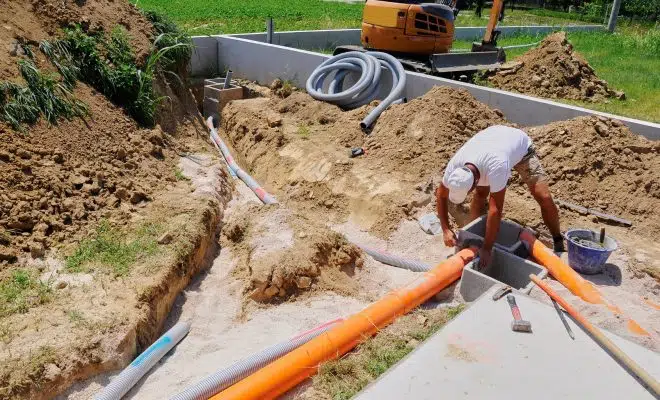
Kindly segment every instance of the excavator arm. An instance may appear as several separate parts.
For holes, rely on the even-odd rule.
[[[481,43],[482,44],[474,43],[472,51],[489,51],[496,50],[497,46],[497,41],[500,31],[496,30],[498,21],[502,21],[504,14],[504,0],[493,0],[493,5],[490,12],[489,21]]]

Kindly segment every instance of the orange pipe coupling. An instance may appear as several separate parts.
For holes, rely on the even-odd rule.
[[[316,373],[321,363],[338,358],[349,351],[400,316],[410,311],[461,277],[463,267],[475,257],[476,249],[464,249],[441,263],[429,271],[422,274],[407,286],[392,292],[363,310],[302,346],[277,360],[211,398],[215,400],[251,400],[274,399],[283,394],[310,376]]]
[[[615,314],[622,315],[622,312],[620,308],[606,300],[598,289],[590,282],[586,280],[552,252],[551,250],[542,243],[530,232],[526,230],[521,230],[520,239],[528,244],[528,247],[535,260],[546,268],[551,275],[572,293],[587,302],[594,304],[603,304]],[[633,333],[640,335],[648,335],[650,334],[635,321],[626,317],[628,330]]]

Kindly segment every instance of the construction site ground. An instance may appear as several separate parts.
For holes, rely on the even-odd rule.
[[[191,318],[193,325],[189,336],[130,392],[131,398],[147,399],[173,395],[209,374],[259,350],[326,321],[350,315],[391,290],[413,280],[415,273],[377,263],[349,243],[356,242],[434,265],[454,252],[437,237],[422,232],[416,218],[434,210],[434,192],[449,156],[474,133],[492,124],[508,124],[501,113],[478,102],[466,92],[438,86],[422,97],[386,110],[369,136],[360,131],[358,123],[373,104],[349,112],[313,99],[303,92],[284,93],[249,84],[258,97],[232,102],[222,112],[220,133],[238,160],[281,204],[262,206],[254,194],[237,179],[221,228],[220,251],[208,272],[201,274],[178,298],[165,326]],[[606,296],[652,334],[646,338],[629,332],[624,322],[602,306],[584,303],[555,281],[550,284],[597,325],[653,351],[658,352],[660,288],[657,239],[660,232],[660,222],[653,212],[658,204],[658,144],[634,135],[618,121],[594,118],[581,118],[529,129],[550,179],[555,197],[633,220],[633,227],[616,226],[561,208],[562,227],[605,228],[619,242],[619,248],[610,258],[603,274],[587,276]],[[537,205],[515,176],[506,194],[505,217],[546,234]],[[83,400],[106,384],[114,374],[109,373],[74,386],[64,397]],[[455,284],[431,301],[438,307],[448,307],[462,302]],[[332,395],[318,390],[311,380],[288,396],[295,398],[328,398]],[[194,184],[205,171],[182,165],[182,171]],[[466,207],[450,210],[455,224],[466,223]],[[366,155],[348,158],[351,147],[364,147]],[[534,288],[531,296],[549,304],[547,297]],[[502,326],[510,324],[508,316]]]

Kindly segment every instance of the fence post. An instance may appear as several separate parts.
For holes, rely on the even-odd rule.
[[[609,32],[614,32],[620,7],[621,1],[622,0],[614,0],[608,24],[608,28]]]

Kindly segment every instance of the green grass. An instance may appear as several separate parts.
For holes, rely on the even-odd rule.
[[[80,272],[87,271],[96,266],[101,266],[107,268],[118,276],[129,274],[131,267],[137,262],[155,253],[158,247],[157,238],[159,227],[152,224],[142,226],[136,233],[134,239],[126,240],[126,234],[110,226],[107,221],[102,221],[99,226],[93,238],[81,242],[73,254],[66,258],[66,269],[70,272]]]
[[[612,99],[605,103],[598,103],[557,100],[591,109],[660,123],[660,51],[660,29],[623,24],[618,32],[614,34],[603,32],[572,32],[567,35],[575,50],[583,55],[595,70],[597,75],[615,89],[626,92],[626,101]],[[503,46],[533,43],[543,39],[542,36],[522,35],[500,39],[499,44]],[[512,61],[530,48],[507,50],[507,58]],[[470,48],[471,42],[458,40],[453,47],[457,49]]]
[[[564,12],[541,9],[523,10],[513,10],[505,9],[505,19],[498,24],[505,26],[534,25],[572,25],[590,23],[603,23],[601,18],[596,19],[577,13],[568,14]],[[474,10],[461,10],[456,21],[456,26],[483,26],[487,25],[489,17],[490,9],[487,8],[483,10],[481,18],[475,15]]]
[[[309,126],[305,124],[302,124],[298,126],[297,133],[302,139],[309,139],[311,131],[310,130]]]
[[[197,0],[143,0],[138,2],[138,6],[146,10],[157,10],[167,15],[193,35],[257,32],[265,31],[265,20],[269,17],[273,18],[276,30],[306,30],[352,28],[359,28],[361,24],[363,3],[350,4],[334,1],[310,0],[246,0],[242,1],[226,0],[213,0],[209,1]],[[564,25],[585,22],[585,18],[581,15],[543,10],[507,10],[503,25],[520,25],[541,24]],[[475,16],[473,10],[462,10],[457,19],[457,26],[486,26],[490,9],[485,9],[481,19]]]
[[[65,78],[61,78],[58,74],[43,72],[37,68],[33,60],[29,58],[18,61],[19,71],[26,84],[20,84],[9,81],[0,81],[0,118],[12,126],[15,130],[20,130],[22,124],[34,124],[42,117],[51,124],[56,124],[59,118],[71,119],[75,117],[82,117],[88,114],[88,108],[84,103],[76,99],[72,92],[74,83]]]
[[[429,337],[462,311],[463,305],[443,310],[419,310],[400,318],[392,325],[382,330],[374,337],[367,340],[350,353],[338,360],[322,364],[317,375],[313,379],[313,386],[317,391],[325,394],[324,398],[331,398],[335,400],[348,400],[412,351],[420,343]]]
[[[52,292],[50,284],[40,281],[36,275],[25,269],[16,269],[6,278],[0,284],[0,318],[17,313],[25,313],[32,307],[49,302]]]
[[[175,171],[174,173],[176,180],[181,181],[188,181],[191,179],[184,175],[181,169],[177,167],[176,169],[175,167]]]

